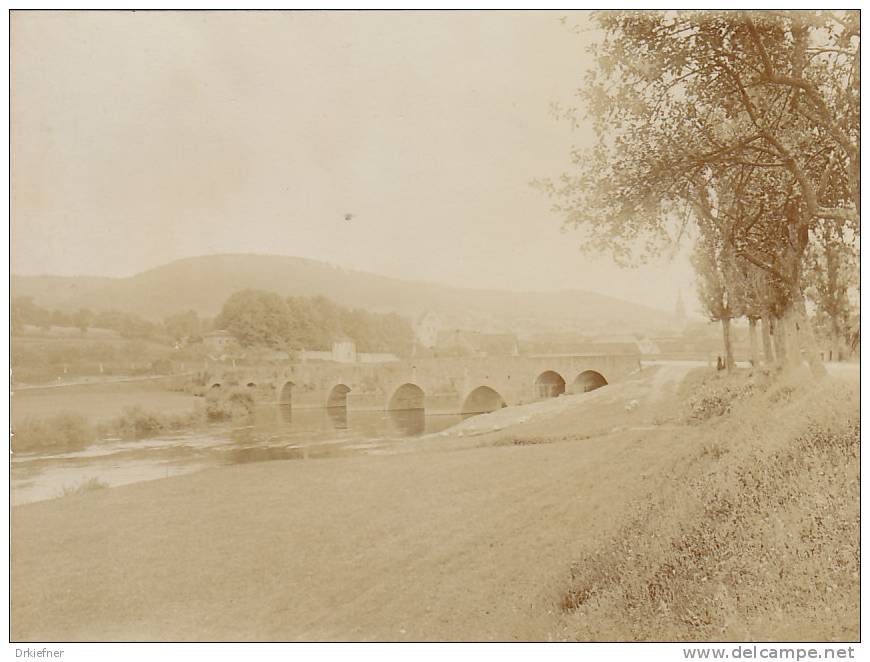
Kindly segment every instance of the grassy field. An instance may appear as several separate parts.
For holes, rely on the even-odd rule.
[[[12,399],[12,426],[28,418],[46,417],[62,412],[76,413],[95,423],[107,420],[117,416],[127,407],[137,406],[166,413],[182,413],[192,410],[196,399],[190,394],[166,390],[164,378],[133,381],[20,389],[14,389]]]
[[[857,385],[845,380],[777,384],[695,375],[677,391],[683,372],[664,369],[586,396],[563,398],[558,407],[512,411],[515,420],[479,417],[453,433],[406,444],[392,454],[241,465],[17,507],[12,512],[12,639],[18,641],[85,640],[335,640],[854,639],[858,637]]]

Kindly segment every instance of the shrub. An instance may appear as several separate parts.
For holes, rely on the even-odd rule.
[[[183,414],[164,414],[144,409],[138,406],[126,408],[121,415],[103,426],[102,433],[120,437],[124,439],[140,439],[194,427],[202,422],[203,418],[201,411],[197,410]]]
[[[62,498],[68,496],[79,495],[98,490],[108,488],[108,484],[95,477],[92,477],[83,481],[77,485],[69,486],[64,486],[58,493],[58,497]]]
[[[87,446],[93,439],[95,435],[94,431],[83,416],[72,413],[61,413],[48,418],[29,418],[17,425],[13,425],[11,444],[13,452],[25,452],[39,450],[53,450],[60,451],[79,450]]]
[[[699,383],[688,399],[688,413],[685,420],[690,423],[699,423],[714,417],[726,415],[731,411],[735,403],[748,397],[759,390],[760,386],[749,379],[749,373],[740,372],[734,375],[722,377],[714,373]]]
[[[156,435],[163,431],[163,424],[160,417],[157,413],[145,410],[137,405],[133,407],[126,408],[121,416],[116,419],[116,430],[123,438],[138,438]]]
[[[224,421],[249,417],[254,411],[254,400],[252,394],[242,391],[235,390],[226,395],[210,391],[206,398],[206,416],[209,421]]]

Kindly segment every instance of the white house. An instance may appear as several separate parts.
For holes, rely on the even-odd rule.
[[[438,335],[442,325],[440,320],[432,311],[426,311],[418,317],[414,324],[414,330],[417,341],[421,346],[430,349],[436,346],[438,339]]]

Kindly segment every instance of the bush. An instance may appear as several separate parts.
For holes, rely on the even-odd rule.
[[[688,400],[688,413],[685,420],[690,423],[699,423],[714,417],[726,415],[731,411],[735,403],[748,397],[759,390],[759,385],[750,380],[750,374],[741,371],[729,376],[721,376],[715,373],[710,375],[694,388]]]
[[[158,435],[163,431],[164,425],[160,414],[145,410],[137,405],[125,409],[121,416],[113,420],[112,430],[123,438],[139,438]]]
[[[104,489],[109,487],[108,484],[95,477],[92,477],[83,481],[77,485],[69,486],[65,486],[56,494],[61,498],[71,496],[84,494],[93,491]]]
[[[234,390],[225,397],[221,394],[210,391],[206,398],[206,416],[209,421],[225,421],[249,417],[254,412],[254,398],[249,392]]]
[[[19,425],[14,425],[11,442],[13,452],[26,452],[40,450],[67,451],[84,449],[95,437],[95,433],[83,416],[72,413],[61,413],[45,419],[29,418]]]
[[[102,427],[102,433],[126,439],[138,439],[156,436],[170,432],[174,432],[193,427],[202,423],[203,419],[201,411],[197,410],[184,414],[164,414],[144,409],[138,406],[126,408],[121,415]]]

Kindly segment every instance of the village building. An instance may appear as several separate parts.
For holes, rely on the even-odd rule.
[[[207,349],[212,353],[221,354],[225,353],[236,344],[235,337],[229,332],[225,330],[216,330],[203,335],[203,342]]]
[[[414,321],[413,328],[417,343],[424,348],[431,349],[435,347],[438,342],[439,333],[442,326],[441,320],[431,311],[425,311]]]
[[[339,363],[367,363],[371,364],[397,362],[401,360],[393,353],[373,353],[357,352],[355,341],[346,337],[339,337],[333,341],[331,350],[301,350],[295,354],[302,363],[313,361],[325,361]]]

